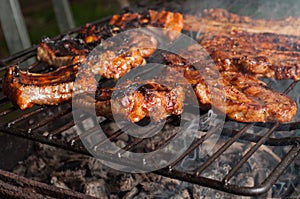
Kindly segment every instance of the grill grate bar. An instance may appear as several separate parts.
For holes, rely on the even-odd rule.
[[[58,118],[63,116],[71,112],[71,107],[67,108],[66,109],[61,111],[61,112],[54,114],[54,115],[42,120],[39,122],[38,122],[31,126],[29,126],[31,127],[27,130],[31,132],[31,131],[39,128],[55,120],[55,119],[59,119]]]
[[[298,82],[299,81],[293,81],[289,86],[287,89],[286,88],[284,92],[282,93],[287,94],[295,87],[295,86]]]
[[[58,128],[51,132],[51,136],[55,136],[62,133],[62,132],[67,130],[71,128],[75,125],[73,120],[69,122]]]
[[[74,137],[69,141],[73,144],[77,142],[82,139],[91,134],[92,131],[93,133],[92,129],[88,129],[90,130],[86,131],[83,133]],[[109,120],[105,119],[107,120],[102,121],[99,125],[101,126],[106,124],[109,123]],[[89,117],[83,117],[83,120],[87,118]],[[94,127],[93,130],[96,130],[96,127]]]
[[[269,138],[264,144],[264,145],[273,146],[282,146],[295,145],[300,144],[300,138],[299,136],[295,137],[296,136],[291,136],[291,137],[273,138]],[[247,133],[244,133],[240,138],[240,140],[242,140],[250,142],[257,142],[263,137],[260,135],[255,135]],[[224,128],[222,132],[222,136],[231,137],[232,137],[233,134],[235,134],[239,133],[239,131],[230,129]],[[281,129],[280,126],[275,130]]]
[[[0,105],[7,103],[8,103],[8,98],[6,97],[2,97],[0,100]]]
[[[261,187],[265,188],[264,192],[268,191],[271,187],[274,182],[279,178],[286,169],[294,160],[299,154],[300,152],[300,145],[295,145],[291,147],[291,148],[278,165],[274,168],[270,174],[265,180],[262,184]]]
[[[269,130],[268,131],[252,148],[245,154],[235,167],[229,171],[229,172],[223,179],[223,183],[227,184],[229,181],[234,175],[242,166],[258,149],[269,137],[272,134],[279,124],[280,123],[275,123],[275,125]]]
[[[12,61],[16,62],[20,62],[21,61],[16,61],[16,59],[23,57],[29,54],[32,56],[32,54],[31,53],[36,51],[37,45],[33,45],[33,46],[29,48],[14,54],[6,58],[1,60],[4,63],[8,63]],[[0,71],[2,71],[8,68],[10,66],[8,66],[1,68]]]
[[[169,137],[171,138],[166,139],[163,143],[163,144],[156,147],[157,148],[163,148],[169,144],[173,139],[174,138],[176,137],[177,133],[175,133],[171,136]],[[153,153],[148,153],[146,154],[144,159],[146,160],[152,158],[152,156],[155,154]]]
[[[252,196],[257,196],[267,192],[280,176],[284,172],[288,165],[290,165],[299,154],[300,152],[300,145],[294,145],[290,150],[285,156],[282,160],[272,172],[269,176],[261,185],[253,187],[244,187],[240,185],[231,184],[222,182],[209,178],[198,176],[200,177],[187,173],[182,176],[182,172],[175,170],[161,169],[157,171],[154,171],[154,173],[168,177],[173,176],[171,177],[180,180],[186,181],[203,186],[204,186],[230,193],[239,195]]]
[[[18,110],[14,107],[9,107],[9,108],[4,110],[0,112],[0,117],[2,117],[16,110]]]
[[[139,144],[145,140],[145,138],[135,138],[133,142],[127,145],[118,151],[117,154],[121,154],[121,155],[125,153],[126,151],[130,150],[135,146]],[[152,134],[155,133],[156,129],[155,127],[153,131],[153,129],[149,131],[146,133],[146,137],[147,137]]]
[[[249,125],[244,126],[236,135],[229,140],[222,146],[221,146],[219,150],[212,155],[209,159],[205,161],[206,162],[202,164],[201,167],[198,168],[194,174],[194,175],[198,176],[208,167],[225,151],[238,139],[242,136],[245,131],[253,126],[252,124],[247,124]]]
[[[189,154],[193,151],[198,147],[199,147],[199,145],[205,141],[206,135],[205,135],[200,138],[195,139],[195,140],[185,152],[170,165],[168,167],[170,171],[173,170],[174,167],[180,162]]]
[[[122,129],[120,129],[118,130],[112,134],[106,139],[102,140],[101,141],[96,143],[93,147],[99,148],[100,147],[108,142],[109,142],[121,135],[127,130],[130,129],[131,125],[127,125],[129,126],[125,126],[122,131]]]
[[[207,139],[214,134],[216,133],[213,131],[212,131],[209,133],[204,135],[199,138],[195,139],[195,140],[187,150],[178,158],[171,164],[169,166],[169,170],[171,170],[180,162],[188,155],[198,147],[202,143]],[[222,125],[218,125],[217,128],[221,126]]]
[[[11,120],[8,124],[8,127],[11,127],[17,123],[29,118],[30,117],[31,117],[36,114],[40,113],[47,110],[48,109],[50,108],[48,107],[42,107],[40,108],[39,108],[29,113],[25,114],[24,114],[16,119],[12,121]]]
[[[195,140],[188,150],[177,159],[173,164],[168,167],[154,172],[161,175],[186,181],[232,193],[246,195],[255,195],[265,193],[276,180],[299,153],[300,149],[300,137],[270,138],[271,133],[276,130],[285,129],[289,124],[276,124],[272,126],[265,127],[270,129],[264,136],[247,134],[244,129],[238,130],[223,129],[221,135],[229,138],[225,144],[214,154],[207,160],[211,163],[217,158],[237,140],[244,140],[257,143],[246,153],[240,162],[230,171],[233,175],[248,160],[247,156],[251,157],[262,144],[275,146],[288,145],[294,145],[282,160],[260,186],[246,187],[238,185],[233,185],[225,183],[230,180],[231,176],[227,176],[221,181],[205,178],[200,175],[210,163],[206,162],[197,169],[198,173],[190,174],[187,172],[172,169],[194,150],[210,136],[209,134],[203,136]],[[55,111],[55,115],[51,115],[51,117],[47,117],[39,123],[34,123],[30,130],[36,129],[36,131],[29,133],[24,132],[24,128],[18,129],[17,123],[43,112],[47,113],[51,113],[52,107],[43,107],[23,115],[19,118],[12,121],[6,126],[0,126],[4,132],[54,146],[88,155],[90,155],[85,148],[80,142],[76,142],[84,137],[89,136],[95,129],[84,131],[82,134],[74,136],[69,142],[63,140],[63,137],[55,136],[74,126],[74,121],[67,121],[64,126],[55,126],[56,129],[48,133],[51,136],[44,136],[39,128],[54,122],[59,118],[64,116],[70,113],[70,108],[63,109]],[[37,45],[15,54],[1,61],[0,62],[1,67],[0,72],[5,70],[10,66],[4,65],[9,62],[20,63],[35,55]],[[103,141],[99,142],[96,146],[100,146],[108,141],[115,140],[126,131],[126,127],[122,130],[120,129],[106,137]],[[127,150],[131,149],[145,139],[137,138],[123,148]],[[284,93],[291,91],[298,82],[294,81],[289,86]],[[288,130],[299,129],[300,123],[289,126]],[[7,109],[0,113],[0,117],[6,115],[14,110]],[[10,103],[6,97],[0,99],[0,104]],[[176,136],[176,133],[165,142],[160,144],[164,146]],[[107,22],[109,17],[93,23],[93,24]],[[67,33],[75,33],[81,28],[79,27]],[[103,155],[103,159],[110,160],[108,156]],[[61,38],[65,34],[61,34],[54,38]],[[66,195],[62,196],[60,194],[60,198],[66,198]],[[1,182],[1,171],[0,173],[0,184]],[[122,157],[119,162],[122,164]],[[267,84],[270,86],[272,81]],[[52,194],[56,194],[54,190]],[[151,157],[150,152],[148,156]],[[128,129],[131,127],[129,124]],[[47,191],[42,193],[47,193]]]

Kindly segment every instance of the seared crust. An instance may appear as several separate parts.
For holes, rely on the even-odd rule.
[[[277,79],[289,79],[300,80],[300,42],[299,37],[282,35],[270,33],[252,33],[241,31],[238,32],[224,33],[204,33],[199,39],[200,45],[210,53],[212,59],[216,62],[220,62],[223,68],[219,70],[234,70],[254,75],[257,77],[265,77]]]
[[[184,25],[183,29],[185,30],[197,32],[199,31],[204,32],[213,32],[217,33],[224,32],[229,32],[233,30],[246,31],[252,33],[262,33],[262,32],[278,34],[289,35],[300,36],[300,17],[289,17],[275,20],[275,19],[270,20],[260,19],[256,20],[251,18],[247,16],[240,16],[236,14],[228,12],[227,10],[218,8],[213,8],[211,9],[206,9],[199,13],[195,16],[191,15],[184,15]]]
[[[55,66],[62,66],[72,64],[72,63],[74,59],[79,60],[84,58],[90,51],[89,47],[83,43],[83,41],[79,39],[69,38],[64,38],[60,40],[52,40],[49,38],[44,38],[40,43],[38,48],[37,49],[37,58],[39,61],[43,61]]]
[[[86,64],[91,68],[93,73],[100,75],[105,78],[111,79],[118,79],[121,77],[133,68],[146,64],[146,60],[144,58],[151,56],[155,51],[157,47],[157,42],[155,38],[151,35],[138,31],[131,31],[124,34],[121,42],[116,41],[114,42],[106,42],[102,44],[101,48],[96,48],[90,55],[86,61]]]
[[[149,81],[139,86],[135,83],[126,82],[127,87],[123,88],[112,97],[111,101],[112,105],[112,112],[123,115],[133,122],[137,122],[146,117],[151,117],[155,121],[159,121],[171,115],[179,115],[183,112],[184,100],[185,96],[184,91],[182,87],[177,85],[171,86],[162,85],[157,83],[153,81]]]
[[[113,118],[113,114],[122,116],[132,122],[138,122],[146,117],[151,117],[153,120],[158,122],[171,115],[180,115],[183,111],[185,95],[183,88],[177,85],[169,86],[159,84],[154,81],[149,81],[142,83],[127,81],[115,88],[115,92],[107,91],[114,96],[110,96],[108,100],[96,100],[93,96],[88,94],[89,93],[76,95],[73,101],[73,107],[85,109],[88,111],[96,111],[97,116],[104,116],[109,118]],[[95,106],[95,110],[91,109]],[[99,99],[99,96],[95,97]]]

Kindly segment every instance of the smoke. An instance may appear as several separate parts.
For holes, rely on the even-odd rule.
[[[231,12],[241,15],[249,16],[255,19],[261,19],[259,18],[268,19],[275,19],[284,18],[290,16],[300,16],[300,1],[286,0],[288,1],[276,0],[254,0],[250,1],[242,0],[204,0],[200,1],[196,0],[188,0],[184,2],[184,11],[192,13],[196,13],[204,9],[213,8],[223,8]]]

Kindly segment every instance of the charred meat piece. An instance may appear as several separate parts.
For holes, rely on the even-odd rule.
[[[114,30],[114,26],[107,24],[95,25],[87,23],[84,27],[79,30],[79,34],[78,35],[76,38],[81,39],[87,44],[93,46],[99,45],[101,42],[102,41],[110,37],[112,37],[114,32],[118,31],[118,29],[116,30]]]
[[[103,101],[101,100],[97,100],[88,94],[84,95],[83,94],[76,96],[73,101],[73,105],[79,108],[83,108],[88,111],[90,107],[95,107],[97,115],[102,116],[108,117],[112,117],[113,114],[120,115],[133,122],[137,122],[141,120],[146,117],[151,117],[155,121],[160,121],[171,115],[179,115],[183,112],[184,100],[185,96],[183,88],[177,85],[173,84],[173,86],[168,86],[160,84],[150,80],[144,83],[138,83],[130,81],[126,81],[123,85],[119,85],[112,94],[111,99]]]
[[[124,75],[132,68],[146,64],[145,58],[151,56],[157,48],[157,41],[152,35],[136,31],[131,31],[120,36],[120,38],[112,39],[90,50],[88,46],[82,43],[82,46],[79,46],[75,43],[82,40],[60,40],[57,42],[47,39],[42,42],[38,48],[38,59],[46,61],[53,65],[57,65],[75,63],[73,64],[82,63],[87,64],[91,69],[94,74],[98,74],[106,78],[112,78],[117,79]]]
[[[101,41],[113,36],[114,36],[118,33],[129,30],[137,28],[153,26],[151,27],[158,27],[166,29],[165,32],[166,36],[172,41],[178,36],[176,34],[180,33],[183,27],[183,18],[182,14],[165,11],[158,12],[153,10],[149,10],[148,12],[141,13],[137,13],[127,12],[119,15],[117,14],[112,16],[110,20],[109,24],[102,24],[98,25],[86,24],[79,32],[78,38],[83,40],[87,44],[96,46],[96,45],[101,43]]]
[[[140,66],[144,65],[146,62],[144,58],[152,55],[155,51],[157,47],[157,42],[155,38],[151,35],[142,32],[137,30],[138,31],[130,31],[121,35],[122,36],[117,38],[110,41],[104,42],[100,47],[95,48],[86,61],[86,64],[90,67],[94,74],[98,74],[105,78],[109,78],[118,79],[125,74],[131,69]]]
[[[149,24],[150,23],[150,19],[148,13],[136,13],[128,12],[126,13],[113,15],[110,20],[109,24],[119,28],[121,30],[127,30],[129,29],[142,27]]]
[[[72,63],[74,59],[79,60],[84,59],[85,57],[90,51],[89,47],[80,39],[78,39],[67,37],[64,38],[59,40],[51,40],[49,37],[42,39],[37,50],[37,56],[38,60],[46,62],[50,64],[50,65],[59,66],[67,65]]]
[[[148,12],[140,14],[138,13],[125,13],[121,15],[115,15],[111,18],[110,23],[110,24],[120,28],[122,30],[126,30],[131,28],[146,27],[144,26],[152,27],[156,27],[163,28],[163,34],[171,41],[175,40],[179,35],[183,27],[183,17],[181,13],[177,13],[166,11],[160,11],[160,12],[152,10],[149,10]]]
[[[244,23],[248,26],[255,27],[252,20],[246,17],[242,18],[221,10],[208,10],[200,22],[202,33],[199,42],[203,48],[198,49],[200,45],[191,45],[179,55],[163,54],[168,64],[167,75],[159,78],[164,78],[169,82],[173,82],[173,86],[158,83],[154,80],[143,83],[128,81],[115,88],[97,88],[97,83],[94,77],[95,74],[111,79],[118,79],[133,68],[143,65],[146,58],[153,54],[157,46],[157,41],[152,34],[143,33],[136,31],[129,31],[115,41],[105,40],[116,32],[138,27],[150,26],[165,28],[163,33],[171,40],[176,39],[183,26],[188,30],[198,27],[187,23],[192,19],[186,17],[183,25],[182,14],[164,11],[158,12],[150,10],[146,13],[128,13],[113,16],[108,26],[98,27],[89,24],[83,28],[77,38],[66,37],[60,40],[44,39],[38,48],[38,59],[60,67],[54,71],[43,74],[36,74],[20,70],[16,65],[9,68],[3,80],[3,91],[12,101],[22,109],[29,108],[35,104],[42,105],[54,105],[71,99],[73,93],[75,96],[75,102],[80,106],[87,108],[95,106],[97,114],[109,117],[114,113],[122,115],[132,122],[137,122],[146,117],[159,121],[172,114],[181,114],[183,110],[183,102],[186,97],[185,88],[187,82],[192,86],[201,106],[213,106],[225,113],[229,118],[243,122],[289,122],[295,114],[297,109],[295,102],[286,95],[273,91],[257,78],[262,76],[280,79],[288,78],[299,80],[298,62],[299,58],[299,45],[298,37],[288,37],[284,35],[276,35],[272,33],[251,33],[234,29],[227,30],[230,25]],[[176,75],[184,76],[186,82],[180,82]],[[81,65],[60,66],[80,61]],[[96,92],[96,98],[92,96]]]
[[[135,50],[131,50],[121,54],[119,54],[114,51],[109,50],[102,53],[100,53],[97,56],[87,60],[87,65],[91,68],[93,73],[101,75],[101,77],[108,78],[118,79],[121,77],[133,68],[139,66],[143,65],[146,63],[145,59],[141,56],[140,52]]]
[[[120,113],[125,116],[129,118],[132,122],[137,122],[146,117],[151,117],[155,121],[159,121],[173,114],[175,115],[179,115],[183,112],[184,96],[184,91],[182,87],[175,85],[171,87],[149,81],[143,85],[139,85],[136,83],[129,84],[128,88],[123,89],[118,91],[112,99],[112,111],[115,113]]]
[[[150,10],[149,12],[141,14],[137,13],[125,13],[121,15],[114,15],[111,19],[109,24],[92,25],[88,24],[83,27],[76,38],[71,38],[71,36],[67,36],[64,38],[56,40],[52,40],[48,38],[45,38],[41,41],[37,51],[37,56],[39,60],[47,62],[52,65],[57,66],[67,65],[73,63],[81,62],[85,60],[88,53],[89,53],[106,39],[114,36],[118,33],[135,28],[142,27],[146,25],[164,28],[162,32],[170,41],[174,40],[179,34],[183,26],[183,18],[181,14],[164,11],[158,12]],[[151,50],[146,48],[142,49],[140,45],[144,46],[150,44],[157,43],[156,39],[152,37],[136,37],[135,46],[141,48],[137,51],[141,51],[141,57],[148,57],[152,54],[156,47]],[[141,58],[129,57],[127,59],[136,60]],[[138,52],[134,52],[133,54],[139,54]],[[118,45],[125,45],[125,43]],[[137,50],[130,50],[131,52]]]
[[[176,39],[180,35],[181,31],[183,28],[183,17],[181,13],[175,13],[167,11],[162,11],[158,12],[153,10],[149,10],[150,19],[151,23],[151,26],[164,28],[163,29],[163,35],[166,35],[169,40],[172,41]]]
[[[252,74],[258,77],[265,77],[279,79],[289,79],[300,80],[300,41],[298,37],[267,33],[250,33],[242,31],[238,32],[224,33],[204,33],[199,39],[200,45],[208,51],[215,62],[221,62],[223,65],[223,70],[229,70],[242,71],[246,73]]]
[[[80,66],[74,65],[59,68],[55,71],[43,74],[39,74],[26,72],[19,69],[15,64],[14,66],[10,67],[6,73],[2,85],[4,94],[7,95],[14,105],[19,106],[22,110],[28,108],[32,107],[34,105],[56,105],[63,102],[71,99],[73,92],[94,91],[96,90],[97,83],[89,69],[83,70],[78,77],[77,75],[79,67]],[[74,80],[76,76],[79,87],[74,88]]]

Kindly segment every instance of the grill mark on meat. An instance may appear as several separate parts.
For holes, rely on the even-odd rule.
[[[166,35],[169,40],[172,41],[178,37],[183,27],[183,17],[181,13],[175,12],[166,11],[162,10],[163,11],[158,12],[154,10],[149,10],[148,12],[142,13],[141,14],[137,13],[126,13],[119,15],[113,15],[110,21],[110,24],[118,27],[122,30],[127,30],[132,28],[145,27],[159,27],[164,29],[164,35]]]
[[[113,97],[112,104],[112,109],[114,113],[118,113],[124,115],[128,118],[133,122],[137,122],[146,117],[151,117],[155,121],[159,121],[173,114],[177,115],[181,114],[183,110],[184,94],[183,88],[179,86],[168,86],[149,81],[144,84],[140,86],[135,84],[129,83],[129,87],[125,88],[125,93],[119,97]],[[136,89],[131,90],[130,87],[134,88],[138,87],[137,91]],[[123,89],[120,91],[123,92]],[[125,83],[128,84],[128,82]]]
[[[179,34],[183,25],[182,14],[163,11],[159,12],[153,11],[149,11],[149,14],[143,15],[136,13],[126,13],[122,15],[114,15],[111,19],[109,25],[103,26],[87,25],[81,29],[78,38],[71,40],[63,40],[58,42],[45,39],[38,48],[38,60],[48,61],[50,64],[57,65],[68,64],[72,63],[83,62],[91,67],[94,74],[99,74],[106,78],[118,79],[125,74],[132,68],[143,65],[146,63],[145,59],[153,54],[157,46],[157,42],[153,35],[148,34],[137,31],[130,31],[130,33],[124,33],[125,36],[122,41],[112,41],[113,44],[102,40],[112,36],[116,28],[120,32],[128,29],[129,24],[134,23],[136,20],[139,23],[134,26],[139,27],[144,25],[159,26],[165,28],[164,33],[170,40],[174,40]],[[91,48],[101,43],[102,52],[91,51]],[[89,57],[86,61],[86,54],[96,52],[99,55]],[[112,44],[117,49],[109,50],[112,48]],[[81,44],[82,40],[86,43]]]

